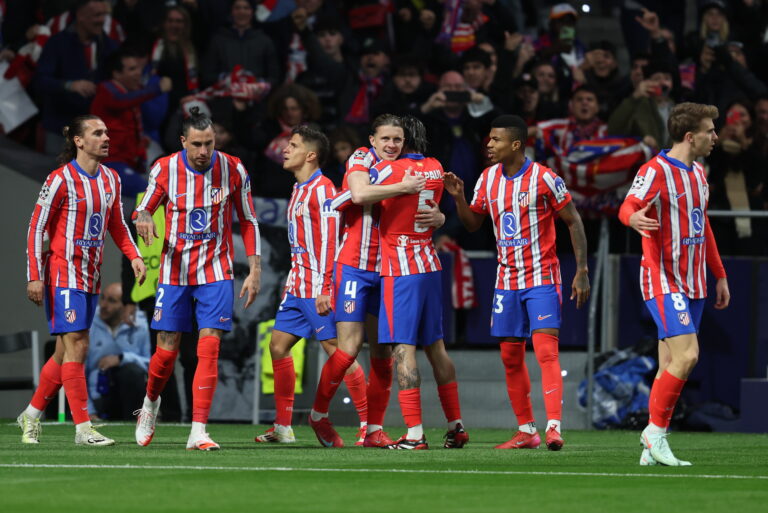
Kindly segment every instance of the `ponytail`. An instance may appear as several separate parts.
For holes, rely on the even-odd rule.
[[[92,115],[84,115],[74,118],[69,126],[65,126],[62,131],[62,134],[65,140],[61,153],[58,155],[57,160],[60,165],[64,165],[77,157],[77,148],[74,142],[74,137],[78,136],[82,137],[84,133],[86,121],[91,120],[101,120],[98,116]]]

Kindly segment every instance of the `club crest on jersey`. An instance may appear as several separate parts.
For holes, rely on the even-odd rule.
[[[529,194],[526,190],[526,192],[520,192],[518,196],[518,201],[519,205],[523,207],[527,207],[529,204]]]
[[[210,190],[210,195],[212,203],[213,204],[215,205],[220,203],[222,199],[222,188],[220,187],[211,187]]]
[[[355,302],[356,304],[355,300],[345,300],[344,303],[344,311],[348,314],[350,314],[354,312],[356,307]]]
[[[679,312],[678,315],[679,322],[684,326],[688,326],[690,323],[690,317],[688,313],[689,312]]]
[[[406,235],[401,235],[397,238],[398,244],[398,246],[402,247],[406,247],[408,244],[408,236]]]
[[[65,310],[65,318],[67,322],[71,324],[75,322],[77,317],[76,314],[76,310],[72,309],[68,309],[70,310]]]
[[[294,215],[297,216],[303,216],[304,210],[304,202],[298,202],[295,207],[294,210]]]
[[[155,308],[153,316],[153,320],[157,322],[158,322],[161,320],[162,316],[162,309],[158,308]]]

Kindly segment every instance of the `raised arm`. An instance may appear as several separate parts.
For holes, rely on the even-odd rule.
[[[486,215],[472,210],[466,200],[464,189],[464,182],[453,173],[449,172],[444,175],[444,185],[445,189],[453,198],[456,204],[458,217],[464,226],[468,231],[473,232],[479,229]]]
[[[363,205],[376,203],[388,198],[404,194],[415,194],[423,190],[426,184],[426,180],[424,176],[408,172],[399,183],[380,185],[371,184],[369,175],[362,171],[354,171],[348,175],[348,183],[351,194],[351,199],[354,204]],[[383,169],[381,173],[385,172],[386,168]]]

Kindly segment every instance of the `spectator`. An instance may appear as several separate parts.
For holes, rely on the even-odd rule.
[[[384,88],[380,96],[372,107],[374,117],[382,114],[389,113],[401,116],[408,115],[419,116],[421,107],[435,91],[435,86],[423,80],[423,69],[421,63],[413,57],[405,56],[395,60],[392,79]]]
[[[756,100],[755,107],[754,138],[755,147],[763,159],[768,160],[768,95],[763,95]]]
[[[550,119],[567,115],[567,99],[560,96],[557,81],[556,71],[554,67],[550,62],[538,60],[534,62],[531,68],[531,73],[536,80],[538,85],[540,111],[542,120]]]
[[[558,3],[551,8],[549,14],[549,31],[539,38],[534,45],[542,59],[552,63],[557,73],[557,79],[561,97],[567,97],[573,88],[574,76],[573,70],[583,63],[585,56],[585,47],[577,37],[576,24],[578,17],[578,13],[569,3]]]
[[[103,82],[99,85],[91,107],[91,113],[101,117],[107,126],[111,140],[109,157],[103,162],[117,171],[123,184],[122,194],[130,198],[145,190],[147,183],[143,175],[146,170],[146,148],[148,143],[143,132],[141,106],[146,101],[171,90],[172,86],[171,80],[165,77],[146,86],[142,83],[142,56],[127,50],[121,50],[111,55],[106,66],[111,75],[111,80]]]
[[[539,139],[537,160],[544,161],[557,152],[568,152],[574,143],[604,136],[606,133],[607,125],[598,118],[598,101],[596,92],[587,86],[581,86],[575,90],[569,103],[570,118],[560,119],[554,119],[539,123],[537,136]]]
[[[701,102],[715,105],[723,112],[734,99],[745,97],[751,100],[761,95],[768,93],[768,87],[761,81],[748,69],[743,50],[743,45],[737,41],[722,43],[708,39],[708,43],[702,46],[696,79],[696,94]]]
[[[323,174],[327,177],[332,180],[337,190],[341,190],[343,178],[346,171],[346,164],[349,158],[355,150],[363,145],[363,140],[352,125],[340,125],[330,133],[329,138],[331,152],[331,156],[328,163],[323,169]]]
[[[488,53],[491,58],[491,64],[488,71],[486,81],[483,85],[483,90],[489,91],[494,79],[498,66],[498,53],[495,46],[488,42],[482,42],[477,45],[478,48]]]
[[[104,20],[110,10],[106,0],[78,0],[75,9],[75,22],[66,29],[49,38],[38,61],[36,80],[38,89],[42,102],[42,123],[45,133],[44,149],[47,154],[54,155],[58,153],[64,142],[61,133],[62,129],[72,118],[89,113],[91,100],[96,91],[96,84],[102,79],[104,72],[104,64],[108,56],[116,50],[116,43],[107,37],[103,30]]]
[[[666,62],[653,62],[643,69],[644,79],[637,83],[631,96],[626,98],[613,113],[610,117],[608,125],[608,134],[622,136],[634,136],[642,139],[647,145],[657,149],[668,148],[671,143],[667,129],[667,121],[674,103],[672,96],[674,70]]]
[[[483,167],[484,149],[483,140],[490,130],[490,123],[498,114],[486,96],[480,93],[470,91],[462,75],[455,71],[447,71],[440,78],[438,90],[420,107],[421,116],[426,126],[429,145],[428,154],[438,160],[466,183],[474,185]],[[461,246],[470,249],[487,249],[490,235],[490,226],[486,224],[485,229],[469,234],[460,228],[453,201],[447,200],[441,202],[440,207],[446,216],[446,223],[440,232],[458,240]],[[470,200],[473,190],[471,186],[464,190]]]
[[[631,90],[630,81],[626,76],[622,76],[619,72],[615,46],[610,41],[604,40],[593,43],[586,55],[584,62],[580,68],[575,68],[574,73],[577,82],[586,84],[593,88],[597,94],[599,105],[599,114],[602,119],[607,120],[608,116]]]
[[[462,54],[460,61],[460,68],[465,81],[469,89],[488,95],[489,94],[487,86],[492,76],[491,69],[491,56],[488,52],[477,47],[473,47]]]
[[[710,209],[741,210],[765,210],[765,189],[768,184],[768,161],[761,156],[754,144],[753,114],[749,101],[737,100],[725,112],[725,124],[719,132],[717,144],[708,158],[710,169],[708,180],[710,188]],[[729,254],[744,255],[766,254],[766,234],[765,225],[748,218],[713,218],[712,222],[722,248],[728,248]]]
[[[293,190],[294,178],[292,174],[285,172],[282,166],[284,159],[282,154],[291,136],[291,131],[297,126],[319,119],[320,113],[320,104],[316,95],[310,90],[297,84],[286,84],[275,90],[267,105],[267,119],[255,129],[255,145],[260,155],[256,169],[249,170],[254,183],[255,194],[262,197],[281,198],[289,198]]]
[[[376,39],[367,38],[362,45],[359,70],[356,77],[349,77],[341,99],[341,112],[346,122],[354,124],[366,124],[372,119],[370,110],[372,102],[378,98],[387,82],[387,73],[389,69],[390,60],[383,44]]]
[[[349,77],[353,72],[353,65],[343,52],[343,47],[345,39],[341,26],[335,18],[320,18],[315,21],[313,32],[308,29],[301,31],[302,43],[307,53],[307,69],[298,78],[296,82],[312,90],[319,98],[322,108],[321,125],[326,128],[335,126],[339,120],[339,102],[341,94]]]
[[[168,112],[175,112],[182,98],[199,91],[198,64],[198,58],[191,38],[192,22],[189,12],[182,6],[173,6],[166,10],[160,37],[154,43],[152,48],[151,59],[152,68],[157,75],[170,77],[173,86],[168,96]]]
[[[498,65],[491,88],[491,97],[496,104],[503,106],[509,106],[511,99],[509,95],[514,80],[521,75],[525,66],[535,57],[535,51],[532,43],[521,34],[517,33],[511,34],[506,32],[504,45],[500,50],[498,58]]]
[[[219,29],[212,39],[207,53],[203,61],[201,74],[203,86],[209,86],[218,80],[221,74],[230,73],[236,65],[240,65],[258,78],[268,81],[274,87],[279,83],[280,77],[279,68],[274,45],[271,40],[263,31],[253,28],[254,10],[254,0],[234,0],[231,5],[232,26]]]
[[[92,418],[131,420],[135,406],[142,400],[146,383],[150,354],[149,331],[146,316],[142,311],[138,311],[132,325],[123,321],[122,286],[118,283],[113,283],[102,290],[99,300],[99,306],[90,331],[90,343],[86,367],[89,391],[89,413]]]

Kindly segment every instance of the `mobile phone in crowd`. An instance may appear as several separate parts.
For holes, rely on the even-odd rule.
[[[469,103],[471,97],[469,91],[443,91],[447,102],[458,103]]]

